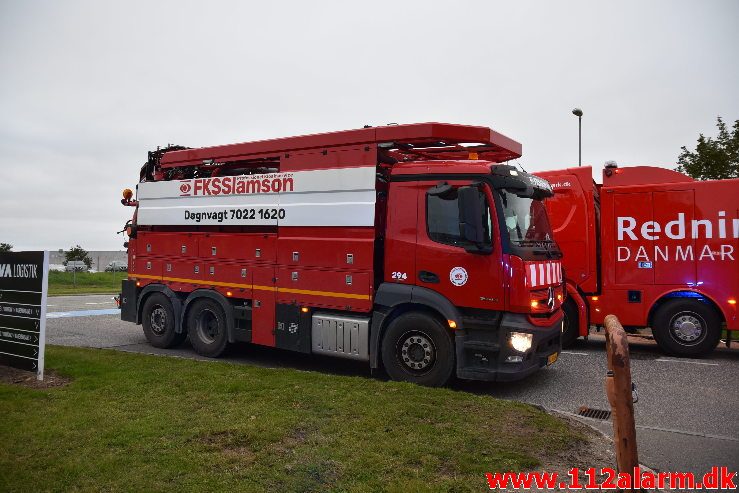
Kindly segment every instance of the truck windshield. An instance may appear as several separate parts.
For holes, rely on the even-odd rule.
[[[505,190],[499,190],[505,223],[509,236],[511,245],[520,247],[541,244],[545,246],[553,243],[553,236],[544,204],[541,200],[518,196]]]

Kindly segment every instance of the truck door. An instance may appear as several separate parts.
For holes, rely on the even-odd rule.
[[[613,193],[612,226],[611,236],[615,279],[615,285],[650,285],[654,284],[653,240],[647,239],[642,236],[642,224],[653,220],[652,193]]]
[[[656,284],[668,284],[691,285],[696,282],[696,264],[695,260],[701,252],[696,250],[696,241],[691,234],[691,223],[694,218],[694,190],[675,190],[673,191],[656,191],[652,193],[654,217],[654,221],[666,230],[659,233],[654,243],[654,272]],[[673,238],[680,235],[682,238]]]
[[[418,217],[415,284],[433,290],[446,297],[456,306],[496,310],[503,310],[505,305],[500,240],[497,231],[497,217],[489,199],[489,194],[485,198],[486,209],[483,223],[487,224],[486,241],[493,248],[490,254],[471,253],[465,250],[465,242],[460,234],[459,207],[457,192],[460,186],[470,185],[470,182],[448,182],[454,190],[440,195],[434,193],[439,182],[421,182],[418,197]]]

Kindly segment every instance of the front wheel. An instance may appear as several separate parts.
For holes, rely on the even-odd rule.
[[[411,382],[427,386],[443,386],[451,379],[455,366],[455,356],[453,338],[439,320],[427,314],[418,312],[411,312],[401,315],[391,322],[387,329],[382,342],[382,360],[388,374],[394,380]]]
[[[665,303],[660,307],[653,318],[652,329],[653,336],[661,349],[668,353],[679,356],[700,356],[711,352],[718,344],[721,332],[721,319],[713,308],[705,303],[691,299],[677,298]]]
[[[226,349],[228,342],[226,316],[220,304],[214,300],[207,298],[202,298],[194,302],[188,313],[187,322],[188,332],[192,346],[199,355],[214,358],[221,356]]]

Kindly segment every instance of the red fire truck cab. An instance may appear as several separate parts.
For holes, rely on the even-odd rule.
[[[520,144],[488,128],[432,123],[379,127],[196,149],[168,148],[151,152],[140,174],[136,200],[125,193],[123,203],[137,208],[128,227],[129,278],[122,283],[122,320],[141,323],[147,339],[156,347],[172,347],[188,336],[197,353],[216,358],[230,343],[241,341],[295,351],[367,361],[373,369],[382,366],[393,379],[441,386],[452,376],[481,380],[516,380],[556,360],[560,347],[564,290],[558,246],[554,243],[542,199],[552,195],[548,182],[502,163],[521,155]]]
[[[624,326],[635,328],[651,327],[654,338],[662,350],[674,355],[695,356],[710,352],[719,343],[723,326],[730,332],[739,329],[736,304],[739,285],[739,180],[697,181],[683,174],[664,168],[641,166],[619,168],[611,161],[604,169],[602,186],[593,182],[591,166],[536,173],[551,182],[555,195],[546,202],[556,241],[563,251],[568,298],[564,306],[565,318],[563,344],[567,345],[580,336],[587,336],[590,324],[601,325],[606,314],[616,314]]]

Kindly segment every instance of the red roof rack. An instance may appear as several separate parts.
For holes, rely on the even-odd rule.
[[[421,123],[415,124],[392,125],[284,138],[166,152],[159,161],[162,169],[178,167],[197,166],[210,163],[242,161],[277,158],[280,154],[310,149],[324,149],[333,147],[365,145],[385,149],[390,154],[418,160],[439,159],[449,160],[468,159],[471,153],[476,153],[478,159],[496,162],[503,162],[520,157],[522,150],[521,144],[487,127],[439,123]]]

